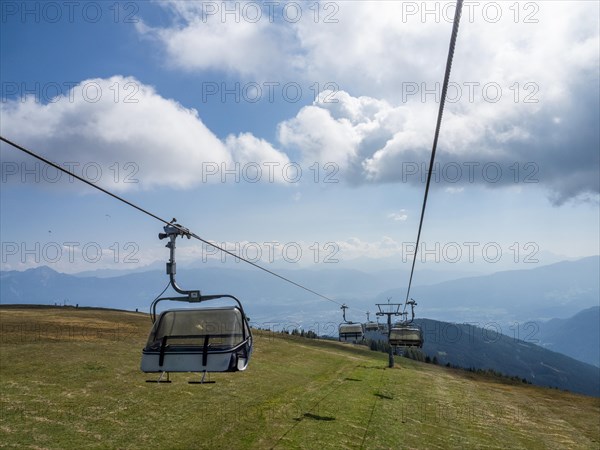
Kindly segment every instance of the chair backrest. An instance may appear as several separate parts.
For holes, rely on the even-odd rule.
[[[194,343],[189,340],[197,336],[199,341],[206,336],[210,337],[211,342],[232,346],[244,340],[248,336],[249,330],[238,307],[223,307],[221,308],[181,309],[169,310],[162,312],[153,327],[148,338],[147,347],[154,345],[162,340],[165,336],[169,338],[179,336],[187,338],[187,344]],[[174,339],[170,340],[174,344]]]
[[[347,334],[358,335],[358,334],[362,335],[363,333],[362,324],[358,323],[344,323],[346,324],[341,324],[339,327],[339,334],[342,335]]]
[[[413,326],[406,326],[402,327],[393,327],[391,330],[389,340],[391,345],[420,345],[422,342],[422,333],[420,328]]]

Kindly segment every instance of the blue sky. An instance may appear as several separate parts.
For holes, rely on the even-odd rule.
[[[0,131],[4,137],[16,141],[167,219],[174,217],[201,236],[273,268],[315,268],[406,269],[417,228],[438,103],[451,26],[453,2],[212,2],[128,2],[30,3],[2,2]],[[420,258],[431,269],[487,272],[523,268],[599,253],[599,7],[597,2],[466,3],[463,13],[438,151],[438,168],[430,196],[422,238],[428,253]],[[2,144],[1,225],[2,270],[22,270],[44,264],[67,273],[107,268],[130,269],[165,260],[167,252],[156,238],[161,224],[79,183],[72,182]],[[181,245],[181,262],[219,259],[191,240]]]

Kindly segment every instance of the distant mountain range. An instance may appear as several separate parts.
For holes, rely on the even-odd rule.
[[[568,355],[578,360],[600,367],[600,306],[595,306],[584,310],[567,319],[553,319],[547,322],[543,322],[539,324],[539,340],[538,345],[550,350]]]
[[[564,389],[587,395],[600,396],[600,368],[574,359],[563,354],[555,352],[529,342],[504,335],[493,329],[479,327],[468,324],[457,324],[427,319],[416,319],[413,323],[421,327],[424,339],[423,352],[443,365],[448,364],[468,369],[490,369],[503,374],[525,379],[535,385]],[[370,338],[387,342],[387,334],[370,332]],[[571,334],[577,334],[573,329]]]
[[[565,319],[584,309],[600,305],[600,257],[595,256],[530,269],[506,271],[488,275],[455,279],[444,278],[455,276],[434,271],[422,271],[419,278],[422,282],[412,287],[411,296],[418,301],[417,316],[455,322],[477,322],[482,326],[488,322],[504,325],[531,320]],[[47,267],[19,271],[0,271],[0,294],[2,303],[38,303],[45,304],[64,303],[128,309],[147,308],[154,297],[163,289],[167,282],[164,268],[120,275],[114,272],[86,276],[61,274]],[[200,289],[205,293],[227,292],[239,296],[252,314],[269,319],[283,320],[291,316],[304,320],[338,320],[340,315],[337,306],[254,268],[209,267],[193,269],[178,269],[177,278],[184,288]],[[375,302],[385,302],[389,296],[396,302],[405,300],[406,288],[402,286],[407,277],[390,270],[371,273],[350,269],[328,268],[320,270],[311,269],[279,270],[280,274],[338,301],[348,303],[351,320],[364,321],[364,311],[375,311]]]
[[[412,288],[411,295],[419,304],[418,312],[420,317],[427,317],[456,322],[467,322],[476,321],[482,326],[487,322],[493,322],[497,324],[507,324],[529,320],[547,320],[553,318],[567,318],[579,311],[600,304],[600,257],[594,256],[574,261],[567,261],[526,270],[515,270],[499,272],[490,275],[457,279],[427,286],[416,286]],[[406,293],[406,288],[398,288],[383,292],[376,298],[380,302],[390,297],[402,301]]]
[[[448,275],[435,272],[421,273],[421,280],[430,274],[430,285],[414,285],[410,295],[418,301],[417,317],[476,325],[535,343],[536,338],[547,349],[559,351],[591,364],[598,365],[598,309],[572,316],[579,311],[599,306],[600,300],[599,275],[600,271],[600,257],[596,256],[531,269],[500,272],[495,274],[434,282]],[[103,277],[61,274],[45,266],[24,271],[0,271],[0,303],[43,304],[47,305],[62,304],[103,307],[147,311],[152,300],[165,288],[168,279],[163,268],[144,272],[129,273],[119,276],[115,273],[102,273]],[[185,288],[200,288],[204,294],[229,293],[240,298],[254,324],[277,323],[281,326],[312,328],[336,327],[341,320],[339,306],[260,271],[240,265],[241,268],[210,267],[178,270],[178,282]],[[407,279],[390,270],[371,273],[350,269],[330,268],[321,270],[308,269],[280,270],[280,274],[350,307],[347,314],[349,320],[365,322],[365,311],[371,311],[374,320],[375,302],[386,302],[389,296],[396,302],[403,302],[406,289],[398,286]]]
[[[431,357],[436,356],[440,364],[448,363],[466,368],[491,369],[509,375],[527,379],[531,383],[542,386],[559,388],[594,396],[600,396],[600,368],[585,363],[526,341],[516,339],[496,332],[488,328],[481,328],[466,324],[454,324],[425,319],[415,320],[423,329],[425,342],[422,350]],[[571,335],[576,335],[575,330],[571,330]]]

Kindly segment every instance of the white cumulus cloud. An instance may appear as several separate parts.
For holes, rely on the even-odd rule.
[[[230,135],[223,142],[203,123],[196,110],[184,107],[176,101],[161,97],[153,87],[146,85],[131,77],[114,76],[106,79],[91,79],[83,81],[66,94],[43,104],[30,97],[22,101],[12,101],[1,104],[2,130],[5,137],[40,153],[64,167],[70,168],[78,175],[86,175],[80,171],[86,165],[95,169],[87,173],[87,178],[116,190],[165,186],[184,189],[221,178],[208,175],[215,171],[239,169],[241,175],[255,176],[251,172],[255,164],[262,170],[270,164],[284,165],[289,161],[286,155],[273,148],[269,143],[250,134]],[[18,161],[22,155],[5,153],[3,161]],[[115,99],[115,91],[128,88],[128,95]],[[124,173],[116,178],[116,166]]]
[[[156,39],[173,66],[191,72],[221,71],[224,76],[253,77],[255,82],[293,80],[303,84],[338,85],[337,91],[323,93],[315,103],[304,107],[293,117],[278,124],[278,139],[289,155],[293,150],[308,162],[336,162],[347,182],[406,182],[403,165],[426,162],[431,146],[455,2],[400,2],[376,1],[344,2],[299,3],[302,14],[298,21],[283,20],[283,3],[277,5],[273,21],[264,3],[260,20],[252,20],[251,2],[179,2],[159,4],[173,13],[171,22],[160,26],[139,25],[140,32]],[[599,6],[598,2],[546,1],[514,4],[499,2],[466,2],[463,11],[439,147],[438,161],[443,165],[498,163],[504,170],[504,178],[491,183],[479,172],[473,181],[495,187],[515,182],[506,174],[516,162],[523,176],[525,164],[532,163],[537,169],[536,182],[545,185],[554,203],[560,204],[570,198],[598,193],[599,136],[597,131],[599,94],[598,81],[600,42]],[[207,3],[217,5],[219,11],[207,15]],[[223,15],[224,10],[237,10],[240,16]],[[459,181],[471,182],[470,174],[463,173]]]
[[[188,71],[211,70],[223,70],[243,76],[266,75],[281,70],[287,66],[286,57],[288,48],[286,42],[293,38],[293,31],[286,27],[268,20],[268,12],[263,12],[258,2],[225,1],[221,2],[196,2],[179,1],[175,2],[160,2],[159,5],[172,12],[173,22],[170,27],[153,27],[142,20],[135,25],[140,35],[156,40],[161,43],[172,66]]]

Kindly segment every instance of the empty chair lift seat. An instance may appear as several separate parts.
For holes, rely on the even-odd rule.
[[[394,326],[391,330],[389,340],[390,345],[395,346],[413,347],[417,347],[421,348],[423,345],[422,330],[417,326]]]
[[[238,307],[227,307],[196,309],[175,309],[162,312],[154,324],[143,352],[141,370],[146,372],[227,372],[244,370],[248,366],[251,350],[251,334],[246,320]]]
[[[353,342],[360,341],[363,337],[363,331],[362,324],[358,323],[344,323],[339,326],[339,341],[349,341]]]
[[[377,331],[379,328],[379,324],[375,322],[367,322],[365,325],[365,331]]]

